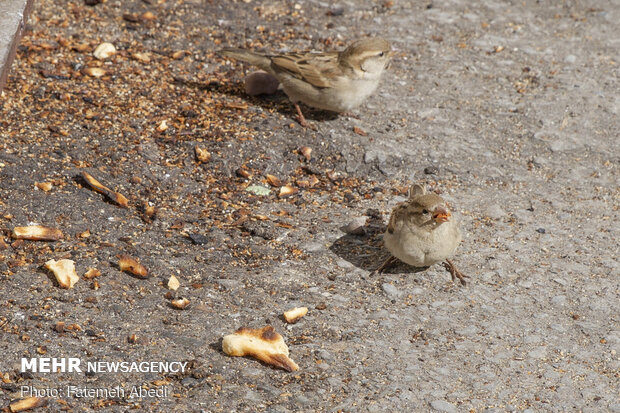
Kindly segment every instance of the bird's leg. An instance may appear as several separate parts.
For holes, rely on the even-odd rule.
[[[446,270],[450,272],[452,277],[452,281],[454,282],[456,278],[458,278],[464,287],[467,283],[465,279],[465,278],[469,278],[468,276],[460,272],[452,262],[448,259],[447,258],[443,264]]]
[[[302,127],[307,127],[307,123],[304,116],[298,103],[294,102],[294,105],[297,112],[297,119],[299,123]]]
[[[298,103],[294,102],[294,105],[297,112],[297,120],[300,125],[305,128],[309,128],[315,130],[317,129],[314,125],[310,125],[306,120],[304,116]]]
[[[390,267],[396,262],[396,258],[395,257],[391,255],[388,259],[383,262],[383,264],[374,271],[373,274],[378,274],[382,272]]]

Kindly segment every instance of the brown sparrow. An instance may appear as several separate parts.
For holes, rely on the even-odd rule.
[[[380,272],[386,268],[394,261],[394,257],[412,266],[419,267],[427,267],[444,260],[444,267],[451,273],[453,282],[457,277],[464,286],[466,276],[459,272],[448,258],[453,255],[461,240],[461,235],[457,221],[453,218],[443,198],[433,193],[427,193],[423,186],[416,184],[410,190],[409,199],[397,205],[393,210],[383,239],[386,247],[392,255],[376,272]]]
[[[303,126],[308,126],[297,102],[302,102],[309,106],[335,112],[347,112],[363,103],[376,89],[383,72],[393,53],[389,42],[381,38],[370,38],[356,41],[342,52],[315,52],[289,53],[277,55],[264,55],[242,49],[227,48],[220,51],[221,55],[234,58],[252,64],[273,75],[281,82],[284,91],[294,104],[298,114],[298,121]]]

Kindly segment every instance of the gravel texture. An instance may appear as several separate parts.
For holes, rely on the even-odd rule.
[[[542,2],[476,1],[275,1],[174,1],[37,2],[0,104],[0,226],[5,232],[0,248],[0,290],[6,301],[0,308],[2,399],[5,406],[20,395],[20,385],[46,388],[71,385],[98,388],[142,386],[169,389],[168,397],[48,398],[52,410],[89,411],[369,411],[503,412],[508,411],[620,411],[618,392],[620,361],[619,223],[620,103],[618,63],[620,12],[617,1]],[[227,45],[274,51],[341,48],[365,35],[382,35],[399,50],[377,93],[355,112],[359,119],[305,110],[316,131],[301,129],[284,94],[249,98],[243,91],[244,66],[218,58],[213,51]],[[378,276],[371,273],[388,255],[380,243],[388,214],[413,181],[425,183],[447,199],[461,220],[464,239],[453,262],[472,279],[466,288],[454,283],[440,264],[421,271],[401,264]],[[300,370],[289,374],[248,358],[232,358],[221,353],[221,338],[242,326],[260,328],[268,323],[282,334]],[[190,369],[182,374],[138,373],[20,373],[20,358],[48,356],[113,361],[188,361]],[[43,266],[48,259],[73,258],[80,276],[90,267],[100,269],[101,277],[80,280],[72,290],[61,290]],[[58,242],[14,241],[9,236],[12,228],[34,222],[61,229],[66,237]],[[80,172],[85,171],[129,199],[130,208],[121,208],[87,186]],[[132,255],[148,268],[151,277],[143,280],[118,271],[118,254]],[[286,325],[280,314],[294,306],[307,306],[310,312],[296,324]],[[102,42],[114,43],[118,53],[101,62],[91,52]],[[172,309],[169,299],[178,296],[191,300],[186,310]],[[172,294],[165,285],[173,273],[182,286]],[[279,198],[281,183],[298,191]],[[196,145],[212,155],[198,162]],[[302,146],[312,148],[311,160],[302,155]],[[34,184],[52,182],[47,193]]]

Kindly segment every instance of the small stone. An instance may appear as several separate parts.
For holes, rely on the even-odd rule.
[[[232,290],[240,287],[241,286],[241,282],[235,279],[227,279],[221,278],[223,279],[218,279],[216,280],[219,285],[223,287],[227,290]]]
[[[191,233],[188,235],[192,242],[197,245],[204,245],[209,243],[209,238],[203,235],[195,233]]]
[[[506,212],[498,205],[497,204],[493,204],[493,205],[488,206],[485,211],[485,215],[492,219],[499,219],[505,216]]]
[[[271,190],[270,189],[263,186],[257,185],[249,185],[245,190],[256,195],[262,196],[266,196],[270,194]]]
[[[242,230],[249,232],[251,235],[260,237],[266,240],[272,240],[277,238],[278,233],[272,225],[267,222],[258,221],[245,221],[241,226]]]
[[[297,404],[307,406],[311,405],[311,400],[301,394],[297,394],[293,399]]]
[[[554,296],[551,300],[552,304],[557,305],[565,305],[567,300],[566,296],[564,295],[557,295],[559,296]]]
[[[124,20],[131,23],[138,23],[140,20],[139,16],[137,14],[133,13],[126,13],[122,15],[123,20]]]
[[[376,150],[370,150],[365,152],[364,157],[364,162],[367,164],[372,162],[376,160],[380,163],[384,163],[386,161],[387,157],[386,153],[384,151]]]
[[[339,228],[345,233],[351,235],[364,235],[366,232],[365,226],[367,217],[359,217],[354,219],[346,225]]]
[[[403,294],[398,288],[391,284],[387,283],[383,283],[382,286],[383,291],[385,292],[388,297],[393,299],[398,298]]]
[[[527,354],[529,358],[540,359],[544,358],[547,352],[547,351],[546,347],[542,346],[541,346],[531,351]]]
[[[324,248],[323,244],[314,242],[309,242],[302,244],[299,248],[308,252],[316,252],[324,249]]]
[[[328,384],[334,389],[339,389],[341,388],[343,383],[342,382],[339,378],[333,377],[329,377],[327,380]]]
[[[430,403],[430,404],[432,408],[438,411],[443,412],[449,412],[449,413],[453,412],[457,413],[456,407],[452,404],[443,400],[435,400]]]
[[[251,390],[247,390],[246,395],[245,393],[244,399],[247,400],[257,403],[260,403],[262,400],[261,395],[257,392]]]
[[[351,269],[355,268],[353,264],[348,261],[344,259],[339,259],[336,263],[337,266],[341,268],[347,269]]]
[[[435,166],[429,166],[424,168],[424,173],[428,175],[437,175],[439,171],[439,169]]]
[[[539,228],[535,230],[537,231],[536,232],[540,233],[541,234],[545,234],[546,232],[547,231],[543,228]]]
[[[181,384],[186,387],[193,387],[197,385],[198,384],[198,380],[192,377],[185,377],[185,378],[181,380]]]
[[[383,411],[381,407],[377,404],[372,404],[366,408],[369,413],[379,413]]]
[[[328,16],[342,16],[344,13],[344,7],[340,6],[333,6],[327,13]]]
[[[564,58],[564,62],[569,64],[573,64],[575,63],[577,58],[576,57],[575,55],[569,55]]]

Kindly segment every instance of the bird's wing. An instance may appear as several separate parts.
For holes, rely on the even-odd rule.
[[[233,48],[226,48],[219,51],[218,50],[218,54],[222,56],[229,57],[249,63],[258,67],[268,72],[271,72],[271,61],[267,56],[247,50],[243,49]]]
[[[387,231],[391,234],[395,232],[398,222],[402,222],[402,217],[406,212],[407,207],[406,203],[401,203],[394,208],[390,217],[389,222],[387,226]]]
[[[276,73],[281,72],[285,72],[318,88],[326,88],[333,87],[333,83],[334,79],[342,74],[342,70],[338,64],[338,52],[333,52],[329,53],[293,53],[271,57],[272,68]]]

